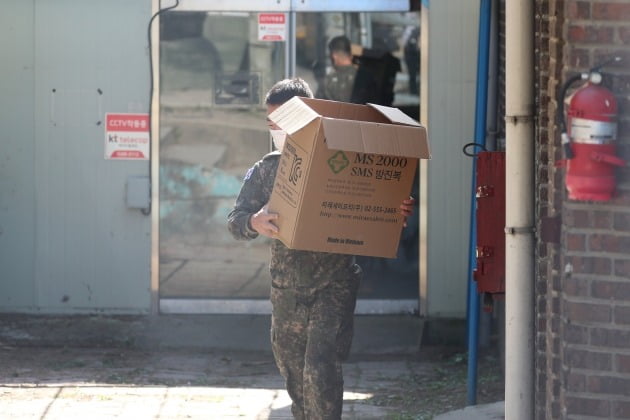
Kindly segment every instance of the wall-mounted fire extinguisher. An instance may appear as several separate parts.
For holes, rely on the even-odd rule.
[[[566,162],[566,183],[569,199],[589,201],[606,201],[612,198],[616,185],[614,170],[616,166],[625,166],[626,162],[615,155],[617,134],[617,102],[613,93],[601,84],[602,76],[599,70],[608,63],[621,61],[621,57],[615,57],[588,71],[569,78],[560,90],[558,116],[562,132],[562,144]],[[567,112],[566,121],[563,110],[566,93],[571,84],[582,79],[587,82],[572,95]]]

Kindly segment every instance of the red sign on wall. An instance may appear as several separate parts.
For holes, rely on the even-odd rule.
[[[286,41],[286,31],[287,27],[286,22],[286,13],[260,13],[258,16],[258,41]]]
[[[105,159],[145,160],[149,160],[150,146],[150,122],[148,114],[115,114],[106,114],[105,151]]]

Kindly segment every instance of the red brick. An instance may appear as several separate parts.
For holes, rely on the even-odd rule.
[[[593,26],[577,25],[571,25],[568,30],[568,38],[570,42],[579,43],[593,43],[600,44],[604,43],[607,44],[612,42],[614,37],[614,28],[602,26],[597,27]]]
[[[612,409],[614,418],[621,419],[626,419],[630,418],[630,402],[618,401],[612,401]]]
[[[552,401],[551,404],[551,418],[560,418],[561,416],[562,408],[559,402],[557,401]]]
[[[619,38],[623,44],[630,44],[630,28],[626,26],[623,26],[618,28],[618,32]]]
[[[593,55],[592,57],[593,63],[598,64],[608,60],[613,56],[617,56],[621,58],[621,63],[627,63],[630,58],[630,51],[619,44],[616,44],[609,47],[603,46],[593,51]],[[610,79],[617,85],[616,81],[618,77],[624,77],[624,72],[626,69],[623,64],[611,64],[604,69],[605,71],[613,73],[615,75]],[[627,88],[620,91],[618,87],[615,87],[614,91],[616,95],[627,92]],[[615,68],[616,65],[619,68]]]
[[[626,301],[630,299],[630,282],[626,281],[615,281],[593,280],[591,284],[591,296],[596,298]]]
[[[560,327],[562,323],[561,318],[557,316],[553,316],[550,321],[551,327],[551,332],[555,334],[559,333],[560,331]]]
[[[615,260],[614,263],[614,273],[616,276],[630,278],[630,260],[622,259],[624,260]]]
[[[613,225],[615,230],[620,231],[630,231],[630,213],[616,213],[614,214],[614,218]]]
[[[594,251],[601,251],[609,253],[621,253],[630,251],[630,237],[625,237],[609,234],[598,234],[589,236],[589,250]]]
[[[616,306],[613,311],[614,323],[618,325],[630,325],[630,307],[626,306]]]
[[[566,397],[566,413],[568,418],[570,418],[574,415],[587,415],[599,417],[608,417],[610,414],[610,402],[597,399],[573,396],[573,397]]]
[[[591,7],[590,2],[586,1],[569,1],[567,8],[567,17],[577,19],[590,19],[591,11]]]
[[[586,235],[582,234],[568,233],[566,237],[566,246],[567,250],[572,251],[582,251],[586,250],[585,243],[586,245]]]
[[[576,372],[569,371],[566,378],[567,388],[568,391],[577,392],[586,392],[586,376],[582,374],[574,373]]]
[[[612,395],[630,395],[630,379],[626,378],[603,376],[591,376],[587,378],[587,390],[588,392]]]
[[[624,3],[602,2],[604,3],[594,3],[592,6],[592,16],[593,20],[626,21],[630,20],[630,4]]]
[[[551,359],[551,372],[556,376],[562,375],[563,369],[561,360],[558,356],[554,355]]]
[[[572,210],[568,210],[565,218],[564,218],[566,225],[571,227],[578,228],[587,228],[591,227],[589,212],[585,210],[577,209]]]
[[[569,54],[569,65],[578,69],[587,69],[593,66],[591,64],[590,51],[582,48],[573,48]]]
[[[606,69],[616,74],[610,78],[611,85],[611,89],[615,94],[618,98],[629,93],[630,93],[630,77],[626,74],[620,73],[626,69],[619,68],[619,69],[611,67]],[[628,59],[630,59],[630,55],[626,53],[619,52],[617,55],[622,57],[622,62],[628,62]],[[624,131],[619,131],[618,134],[623,137]],[[619,115],[623,118],[623,113],[619,111]]]
[[[568,319],[572,322],[590,322],[607,323],[611,322],[611,309],[609,305],[593,304],[578,302],[565,302],[565,311]]]
[[[579,350],[571,348],[565,348],[565,360],[569,369],[581,368],[602,371],[610,371],[612,368],[612,355],[608,352],[603,352],[583,350]]]
[[[630,355],[624,355],[616,354],[615,359],[616,371],[620,373],[630,373]]]
[[[588,344],[589,338],[589,332],[588,328],[581,326],[571,324],[567,324],[564,329],[564,338],[567,343],[576,344]]]
[[[593,227],[600,229],[607,229],[611,228],[613,219],[613,213],[609,211],[601,211],[597,210],[593,212]]]
[[[563,281],[563,287],[564,293],[568,296],[589,296],[590,287],[590,283],[587,279],[572,277],[566,277]]]
[[[591,328],[590,335],[591,344],[597,346],[605,346],[626,349],[630,340],[630,331],[601,328]]]
[[[582,257],[574,256],[569,258],[573,266],[573,270],[574,274],[587,274],[610,275],[612,271],[612,263],[609,258],[601,257],[588,257],[586,256]]]

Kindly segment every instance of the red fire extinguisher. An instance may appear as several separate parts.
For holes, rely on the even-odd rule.
[[[561,118],[562,142],[566,160],[566,183],[569,199],[589,201],[607,201],[612,198],[616,185],[614,170],[618,166],[625,166],[626,162],[615,155],[617,134],[617,102],[613,93],[601,84],[602,76],[599,69],[612,61],[621,61],[618,56],[588,71],[570,78],[563,86],[559,100],[559,118]],[[585,84],[574,93],[570,101],[565,124],[562,107],[568,87],[577,80],[586,80]]]

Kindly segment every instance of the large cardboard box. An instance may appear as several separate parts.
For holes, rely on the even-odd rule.
[[[323,100],[294,97],[267,116],[287,133],[269,205],[269,211],[278,213],[279,238],[286,246],[295,249],[395,258],[403,226],[403,218],[399,212],[399,206],[410,194],[419,158],[430,159],[430,152],[425,128],[396,108],[374,105],[361,105]]]

